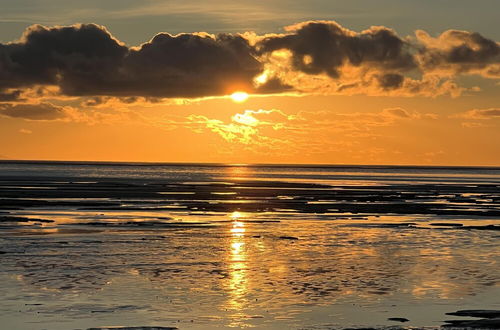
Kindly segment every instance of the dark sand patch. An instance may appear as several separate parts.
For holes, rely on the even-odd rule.
[[[459,310],[461,311],[446,313],[446,315],[461,316],[477,317],[488,318],[500,318],[500,310]]]
[[[500,310],[460,310],[456,312],[447,313],[445,314],[450,315],[468,317],[475,317],[481,319],[475,320],[446,320],[445,322],[448,323],[442,326],[448,328],[471,329],[500,329]]]
[[[0,223],[6,223],[4,222],[13,223],[26,223],[30,222],[47,223],[52,223],[55,221],[53,220],[35,218],[31,218],[14,216],[0,216]]]
[[[460,223],[431,223],[428,225],[432,226],[445,227],[461,227],[464,225]]]
[[[0,211],[33,208],[77,208],[81,210],[126,211],[176,211],[199,212],[231,212],[236,210],[246,212],[268,212],[282,210],[305,213],[338,215],[345,214],[391,214],[408,215],[412,214],[431,215],[500,217],[500,186],[493,184],[470,185],[457,183],[451,184],[423,184],[405,185],[401,184],[370,186],[333,186],[314,184],[272,181],[229,181],[224,184],[205,182],[146,181],[126,179],[79,178],[67,183],[59,178],[49,178],[35,177],[28,178],[10,177],[0,177]]]
[[[387,319],[390,321],[401,322],[403,322],[401,323],[407,322],[411,321],[410,320],[406,318],[396,317],[392,317]]]
[[[282,240],[299,240],[299,238],[298,237],[288,236],[279,236],[278,238]]]

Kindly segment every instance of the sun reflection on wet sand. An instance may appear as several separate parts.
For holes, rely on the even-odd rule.
[[[227,177],[232,180],[242,180],[248,177],[252,177],[250,169],[246,166],[242,165],[238,165],[236,166],[232,166],[227,168],[226,173]]]
[[[233,212],[230,217],[233,221],[230,228],[229,247],[227,261],[228,259],[228,267],[229,279],[227,287],[229,292],[227,305],[224,307],[236,313],[231,317],[232,321],[230,326],[241,326],[241,320],[244,316],[243,311],[246,305],[246,295],[248,291],[248,278],[247,274],[248,268],[247,261],[247,254],[245,240],[245,234],[246,230],[244,222],[238,221],[244,216],[239,212]]]

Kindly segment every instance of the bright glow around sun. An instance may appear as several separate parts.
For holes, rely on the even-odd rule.
[[[267,82],[269,78],[267,72],[263,72],[263,73],[254,78],[254,83],[257,85],[261,85]]]
[[[235,92],[230,96],[233,101],[237,103],[241,103],[246,101],[247,100],[249,96],[246,92],[238,91],[239,92]]]

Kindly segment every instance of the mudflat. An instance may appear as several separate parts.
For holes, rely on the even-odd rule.
[[[0,317],[5,327],[29,329],[105,329],[113,326],[125,329],[194,329],[248,327],[272,329],[324,329],[410,327],[498,328],[499,282],[500,175],[496,171],[443,169],[444,173],[419,168],[410,173],[390,168],[384,171],[340,172],[336,169],[248,168],[246,172],[228,167],[168,168],[145,169],[140,167],[110,170],[96,165],[91,169],[75,166],[68,171],[57,166],[41,175],[20,165],[0,174]]]

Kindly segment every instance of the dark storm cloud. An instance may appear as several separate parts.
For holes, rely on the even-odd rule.
[[[458,73],[465,73],[476,70],[484,70],[483,75],[500,77],[500,44],[492,40],[486,38],[478,33],[465,31],[449,30],[440,35],[438,38],[433,38],[423,31],[417,31],[417,36],[423,47],[418,56],[420,62],[424,70],[431,70],[450,69]]]
[[[15,118],[20,118],[30,120],[53,120],[66,118],[67,114],[63,107],[58,106],[47,103],[35,104],[6,104],[0,104],[0,116]]]
[[[221,34],[215,37],[203,34],[183,34],[174,36],[164,33],[159,34],[139,48],[128,48],[115,39],[103,27],[92,24],[85,24],[72,26],[47,28],[39,25],[30,27],[19,42],[0,44],[0,89],[25,87],[36,85],[58,85],[65,95],[80,95],[148,96],[163,97],[194,97],[227,94],[233,88],[250,88],[253,77],[261,71],[261,64],[254,57],[247,40],[237,35]]]
[[[368,65],[372,67],[384,70],[400,70],[407,71],[415,68],[416,64],[410,50],[410,45],[395,34],[395,32],[385,27],[374,27],[360,33],[355,33],[346,29],[334,22],[307,22],[294,26],[291,34],[272,36],[264,39],[257,45],[261,53],[270,53],[277,50],[285,49],[292,52],[292,62],[295,69],[310,74],[320,74],[325,73],[333,78],[338,78],[342,75],[340,68],[345,64],[350,64],[354,66]]]
[[[0,45],[0,88],[22,87],[36,85],[64,85],[79,81],[93,83],[108,79],[109,75],[113,73],[128,51],[127,47],[121,44],[116,40],[102,27],[92,24],[85,24],[76,26],[48,28],[38,25],[28,28],[19,42]]]
[[[150,42],[144,44],[138,49],[132,49],[124,62],[123,68],[127,79],[120,89],[126,91],[141,91],[140,95],[163,97],[191,97],[228,94],[236,88],[248,90],[252,88],[252,78],[262,70],[261,64],[252,54],[253,50],[249,45],[247,40],[238,35],[220,34],[216,37],[200,34],[182,34],[175,36],[164,33],[156,35]]]
[[[142,98],[151,102],[165,98],[227,95],[238,89],[252,93],[279,93],[302,88],[294,77],[298,71],[311,75],[326,75],[338,83],[337,92],[357,89],[366,92],[372,84],[379,90],[392,93],[406,88],[408,79],[428,72],[439,74],[440,70],[448,74],[472,73],[490,77],[500,77],[499,44],[476,33],[449,30],[434,39],[422,31],[417,31],[417,40],[403,39],[387,27],[373,27],[359,33],[351,31],[334,22],[312,21],[292,26],[286,33],[266,37],[234,34],[209,35],[204,33],[187,33],[176,35],[161,33],[139,47],[128,47],[113,37],[104,27],[93,24],[47,27],[36,25],[27,29],[19,41],[0,44],[0,102],[20,102],[25,90],[37,86],[57,86],[62,95],[90,97],[89,105],[98,106],[101,102],[99,97]],[[291,54],[291,62],[273,67],[270,54],[277,50],[288,50]],[[271,65],[268,80],[255,87],[254,79]],[[418,91],[418,80],[413,88]]]
[[[377,77],[378,82],[380,87],[385,90],[395,89],[400,88],[404,81],[404,76],[399,74],[389,73],[391,74],[386,74],[378,76]]]

